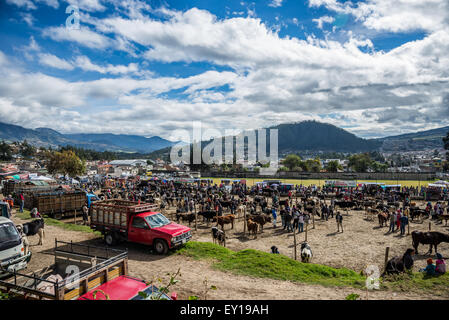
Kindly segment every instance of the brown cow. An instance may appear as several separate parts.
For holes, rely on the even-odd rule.
[[[371,220],[372,221],[374,216],[377,216],[379,213],[380,212],[376,209],[370,208],[372,207],[367,207],[365,213],[365,215],[367,220]]]
[[[255,239],[256,237],[257,239],[258,224],[250,219],[247,219],[247,225],[249,234],[253,234]]]
[[[385,212],[380,212],[378,215],[379,226],[382,227],[385,225],[386,226],[387,226],[388,220],[390,216],[390,214]]]
[[[232,214],[231,214],[224,216],[220,216],[214,217],[213,222],[217,221],[217,227],[219,224],[222,228],[223,231],[224,229],[224,225],[227,224],[231,224],[231,229],[235,228],[234,227],[234,221],[236,217]]]
[[[439,221],[441,221],[441,224],[444,219],[445,221],[445,226],[447,226],[447,222],[449,219],[449,214],[442,214],[444,215],[439,215],[438,218]]]
[[[271,216],[263,215],[250,215],[249,218],[250,219],[254,222],[255,222],[261,226],[261,232],[263,232],[263,228],[264,224],[265,224],[272,221],[271,218]]]

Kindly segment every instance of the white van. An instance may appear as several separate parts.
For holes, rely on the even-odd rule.
[[[12,272],[21,270],[27,267],[27,263],[31,260],[31,252],[29,252],[25,255],[23,243],[22,238],[14,224],[11,220],[4,217],[0,217],[0,278],[8,274],[7,271]]]

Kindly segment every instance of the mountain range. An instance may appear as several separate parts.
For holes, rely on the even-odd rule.
[[[375,139],[363,139],[343,129],[330,124],[313,121],[306,121],[297,123],[281,124],[268,129],[278,129],[279,154],[301,151],[327,151],[352,153],[356,152],[379,151],[389,152],[400,151],[416,151],[439,148],[443,147],[442,139],[449,131],[449,126],[425,131]],[[72,134],[63,134],[48,128],[29,129],[19,126],[0,122],[0,139],[11,142],[27,140],[30,144],[55,148],[68,145],[99,151],[114,151],[164,154],[168,152],[171,146],[177,143],[155,136],[148,138],[142,136],[105,133],[101,134],[90,134],[86,133]]]
[[[106,134],[63,134],[51,129],[47,128],[28,129],[20,126],[3,123],[0,122],[0,139],[11,142],[28,140],[26,141],[32,145],[56,148],[59,146],[65,146],[69,145],[99,151],[132,152],[149,153],[160,149],[169,147],[176,143],[157,136],[147,138],[142,136],[104,133]]]
[[[449,126],[446,127],[406,134],[377,139],[374,140],[381,143],[381,151],[418,151],[428,149],[433,149],[442,148],[443,144],[442,139],[448,134],[449,130]]]

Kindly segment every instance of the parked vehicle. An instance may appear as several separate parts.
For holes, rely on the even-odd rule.
[[[88,194],[90,193],[86,194],[87,202],[87,207],[90,208],[93,202],[97,201],[101,201],[100,200],[95,194]]]
[[[42,191],[40,192],[50,191],[56,187],[55,183],[51,183],[44,181],[23,181],[9,180],[5,180],[3,183],[2,195],[6,196],[10,194],[13,195],[17,195],[20,193],[32,191]]]
[[[107,245],[114,245],[121,241],[126,241],[140,243],[152,246],[158,254],[166,254],[170,249],[184,244],[192,238],[191,230],[189,227],[172,222],[161,213],[156,211],[158,205],[120,200],[107,200],[93,203],[90,210],[91,220],[91,228],[102,233]]]
[[[5,202],[1,201],[0,202],[0,216],[2,216],[9,219],[10,216],[9,211],[9,204]]]
[[[30,210],[36,208],[41,215],[47,215],[52,218],[59,219],[67,217],[71,217],[82,212],[82,208],[85,202],[87,202],[89,208],[94,201],[98,201],[100,200],[95,194],[91,194],[79,189],[74,190],[70,190],[60,187],[46,192],[40,191],[26,191],[23,193],[25,202],[24,207]]]
[[[278,189],[280,196],[288,196],[289,192],[291,191],[293,195],[294,187],[294,185],[292,184],[285,184],[283,183],[278,186]]]
[[[128,276],[122,275],[101,285],[78,298],[78,300],[176,300],[177,296],[176,293],[172,293],[171,298],[164,293],[160,292],[158,288],[152,285],[148,285],[146,281]],[[138,294],[143,293],[145,294]]]
[[[65,190],[55,190],[50,192],[40,193],[33,192],[33,193],[24,193],[25,201],[25,208],[29,209],[36,208],[41,215],[45,214],[53,218],[58,219],[65,217],[69,217],[74,215],[75,211],[79,214],[81,213],[82,207],[87,200],[86,192],[81,190],[75,190],[71,191]]]
[[[86,293],[118,277],[128,275],[128,258],[127,251],[92,246],[66,242],[55,240],[55,247],[51,254],[54,256],[54,263],[41,269],[25,273],[14,270],[7,270],[8,279],[0,279],[0,291],[8,293],[11,298],[37,300],[45,299],[54,300],[75,300]]]
[[[0,216],[0,277],[8,276],[8,272],[21,270],[26,268],[28,263],[31,258],[31,252],[25,253],[25,251],[21,235],[11,220],[4,217]]]

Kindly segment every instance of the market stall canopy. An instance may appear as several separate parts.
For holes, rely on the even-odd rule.
[[[449,187],[449,185],[440,184],[432,183],[434,184],[429,183],[428,186],[428,187],[439,188],[444,188]]]
[[[30,176],[29,179],[33,181],[55,181],[54,179],[44,176]]]
[[[441,180],[435,182],[432,184],[439,185],[449,186],[449,182]]]
[[[365,185],[385,185],[385,183],[377,182],[361,182],[358,184]]]
[[[25,183],[27,184],[31,184],[37,186],[49,186],[49,185],[46,181],[36,180],[31,180]]]
[[[354,181],[335,180],[326,180],[325,183],[326,185],[334,187],[356,187],[356,182]]]

